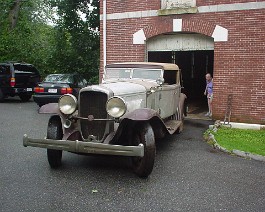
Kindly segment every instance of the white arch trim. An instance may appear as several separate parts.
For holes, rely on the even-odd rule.
[[[215,42],[229,41],[228,40],[228,30],[225,28],[218,25],[217,24],[212,35],[212,38],[213,36]]]
[[[141,30],[140,30],[133,34],[133,44],[145,44],[146,38],[145,34],[142,28]]]
[[[228,41],[228,30],[225,28],[218,25],[216,25],[212,35],[211,37],[215,39],[213,40],[216,42],[221,42]],[[133,36],[133,44],[145,44],[146,38],[145,34],[143,30],[144,29],[140,29],[140,30],[134,33]],[[173,19],[173,32],[181,32],[182,30],[182,19]]]

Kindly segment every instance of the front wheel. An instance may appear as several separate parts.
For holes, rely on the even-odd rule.
[[[32,95],[30,94],[20,94],[19,96],[22,101],[25,102],[29,101],[31,99]]]
[[[144,145],[144,156],[142,157],[133,157],[132,160],[132,164],[134,172],[140,177],[143,178],[147,178],[151,173],[153,169],[155,158],[156,151],[155,138],[153,130],[150,124],[148,123],[141,123],[136,126],[133,135],[133,145],[139,145],[140,143]]]
[[[48,124],[47,133],[47,139],[61,140],[63,136],[62,126],[60,118],[58,116],[55,116],[51,117]],[[59,150],[47,149],[47,155],[49,164],[51,168],[57,168],[61,166],[62,154],[62,150]]]

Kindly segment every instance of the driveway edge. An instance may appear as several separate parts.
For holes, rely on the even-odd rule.
[[[210,143],[212,143],[213,147],[220,150],[221,151],[227,153],[232,154],[249,159],[253,159],[259,161],[265,162],[265,156],[253,154],[248,152],[246,152],[239,150],[231,150],[233,151],[228,150],[225,148],[219,145],[213,134],[210,133],[207,140],[208,144],[210,140]]]
[[[205,139],[207,143],[212,144],[214,148],[218,149],[223,152],[236,155],[242,157],[249,159],[253,159],[259,161],[265,162],[265,156],[255,154],[238,150],[233,150],[231,151],[219,145],[219,144],[215,138],[215,136],[210,132],[209,131],[208,135],[205,135]],[[209,126],[209,130],[213,130],[214,132],[218,131],[218,129],[221,125],[225,126],[220,122],[218,121],[214,124],[216,125],[211,125]],[[244,126],[243,129],[253,129],[253,125],[249,126],[248,124],[241,124],[237,125],[236,123],[235,127],[232,126],[232,128],[239,128],[239,126]],[[264,129],[264,125],[255,125],[254,129],[259,130]]]

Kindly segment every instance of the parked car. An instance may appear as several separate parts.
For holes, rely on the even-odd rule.
[[[15,96],[19,96],[22,101],[28,101],[32,96],[34,87],[35,87],[40,80],[40,76],[39,72],[33,65],[25,63],[11,62],[6,62],[4,63],[0,63],[0,101],[2,101],[9,96],[13,97]]]
[[[48,113],[53,114],[49,120],[46,139],[34,139],[24,135],[23,142],[24,146],[29,146],[47,148],[48,162],[52,168],[56,168],[61,165],[62,151],[67,151],[80,154],[90,154],[119,155],[132,157],[132,166],[135,173],[141,177],[147,177],[152,171],[155,159],[156,149],[155,141],[169,134],[183,131],[185,94],[181,93],[181,85],[180,81],[181,75],[180,70],[177,65],[173,64],[155,63],[121,63],[107,65],[104,77],[102,84],[89,86],[80,90],[78,101],[76,97],[70,94],[63,95],[59,100],[58,104],[47,104],[40,108],[40,113]]]
[[[52,74],[48,75],[45,79],[34,88],[34,92],[33,99],[39,106],[41,106],[48,103],[57,103],[60,97],[65,94],[71,94],[77,97],[79,92],[81,88],[87,86],[87,81],[80,75],[76,73],[74,74]]]

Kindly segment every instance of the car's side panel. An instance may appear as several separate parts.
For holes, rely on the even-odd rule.
[[[127,112],[125,113],[129,113],[137,109],[141,108],[145,108],[146,106],[146,93],[135,93],[137,94],[129,95],[123,95],[119,97],[123,98],[126,103],[127,107]]]
[[[159,108],[158,107],[158,112],[161,118],[163,119],[171,116],[176,113],[177,107],[178,106],[177,103],[179,100],[180,90],[180,86],[176,85],[165,85],[160,87],[156,94],[156,101]]]

